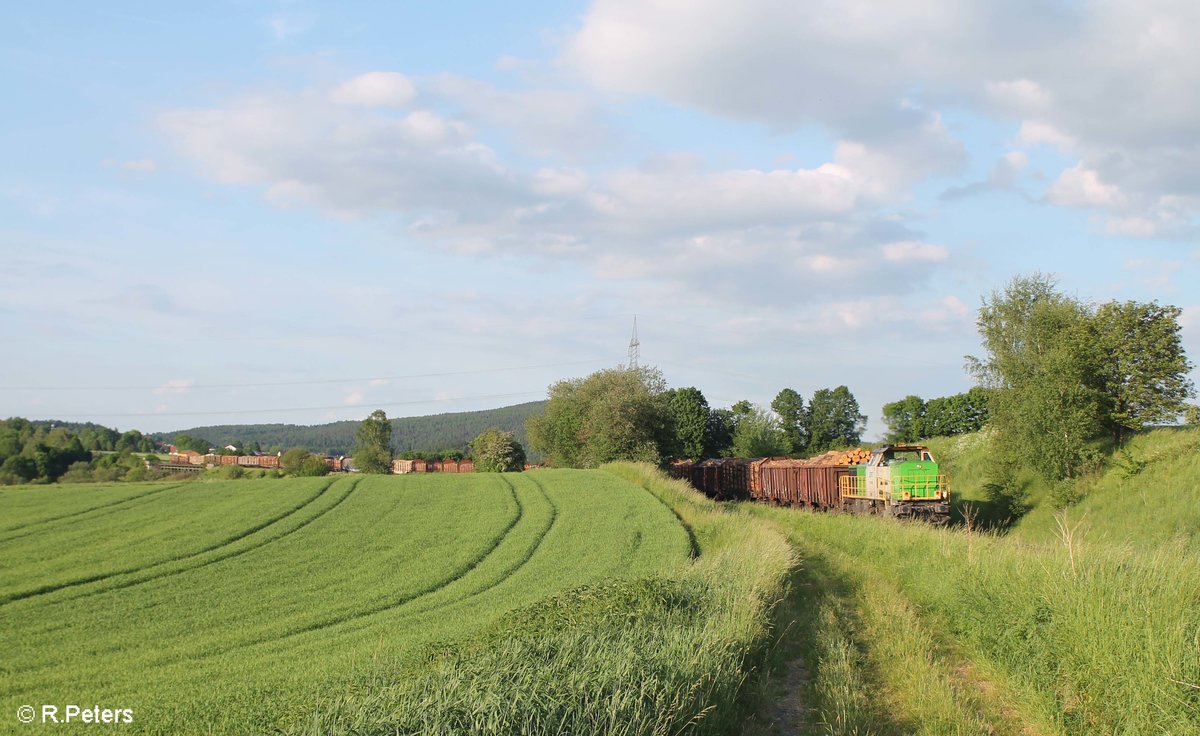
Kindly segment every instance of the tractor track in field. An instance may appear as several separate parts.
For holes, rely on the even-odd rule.
[[[690,544],[689,558],[693,560],[697,559],[701,553],[697,538],[693,529],[682,517],[677,510],[647,487],[637,482],[632,482],[631,484],[643,490],[652,497],[672,514],[679,524],[686,532]]]
[[[167,571],[130,581],[123,582],[89,591],[62,600],[67,601],[123,589],[193,571],[255,551],[291,535],[326,516],[332,512],[352,495],[362,479],[356,478],[349,482],[349,487],[344,494],[325,509],[302,521],[294,527],[276,535],[257,542],[250,546],[228,553],[224,553],[195,565]],[[292,513],[299,513],[301,508]]]
[[[215,544],[197,551],[189,552],[148,564],[116,571],[103,573],[60,583],[50,584],[0,597],[0,607],[16,602],[79,586],[146,571],[156,567],[197,557],[233,544],[276,523],[299,512],[319,499],[335,484],[336,480],[331,480],[319,488],[317,492],[286,511],[237,534],[226,538]]]
[[[195,655],[204,658],[224,655],[229,652],[265,644],[275,643],[313,632],[362,621],[367,618],[403,607],[446,588],[465,577],[485,562],[499,548],[525,515],[525,509],[513,484],[501,475],[500,479],[507,488],[518,509],[517,514],[480,554],[462,566],[449,577],[400,599],[346,616],[314,623],[277,635],[267,636]],[[529,552],[498,580],[478,591],[423,610],[417,613],[428,613],[478,595],[499,585],[513,575],[517,570],[528,562],[539,547],[557,518],[557,509],[542,486],[535,481],[533,484],[551,508],[551,517],[545,528],[540,531]]]
[[[153,497],[164,492],[181,488],[186,484],[176,483],[108,503],[61,515],[42,519],[18,526],[0,529],[0,535],[13,531],[19,531],[23,533],[0,537],[0,544],[44,532],[45,530],[31,528],[69,519],[101,511],[101,516],[121,510],[115,508]]]

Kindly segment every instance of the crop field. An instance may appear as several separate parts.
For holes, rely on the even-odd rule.
[[[557,596],[609,590],[617,580],[654,590],[682,578],[699,549],[691,529],[664,500],[636,483],[602,471],[541,471],[529,474],[278,479],[151,485],[30,487],[0,490],[0,644],[3,648],[0,711],[8,715],[24,704],[68,704],[133,709],[134,723],[120,726],[79,725],[80,732],[163,733],[301,732],[319,720],[318,703],[340,702],[386,670],[390,685],[427,670],[431,657],[503,634],[509,625],[549,616]],[[350,730],[337,724],[319,731]]]

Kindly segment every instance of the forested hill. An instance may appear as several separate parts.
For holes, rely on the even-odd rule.
[[[465,450],[467,444],[486,428],[494,427],[513,432],[521,443],[528,449],[525,421],[531,416],[542,411],[545,401],[537,401],[489,410],[400,418],[393,419],[393,447],[397,452],[416,451]],[[259,424],[203,426],[152,435],[157,439],[169,442],[178,434],[204,439],[214,446],[233,444],[239,446],[256,441],[263,450],[277,446],[281,448],[303,447],[315,452],[338,454],[349,453],[354,444],[359,421],[341,421],[321,425]],[[366,406],[364,414],[371,409]]]

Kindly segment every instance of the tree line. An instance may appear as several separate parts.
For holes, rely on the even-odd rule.
[[[149,437],[136,430],[121,432],[96,424],[41,422],[15,417],[0,421],[0,484],[31,483],[46,483],[61,480],[92,480],[93,476],[101,480],[142,479],[146,470],[144,460],[133,453],[154,452],[157,444]]]
[[[885,439],[889,442],[913,442],[932,437],[953,436],[978,431],[986,425],[989,415],[990,391],[978,385],[968,391],[950,396],[931,399],[927,401],[916,395],[910,395],[901,400],[885,404],[882,409],[882,417],[887,429]]]
[[[587,377],[561,381],[551,386],[544,412],[531,418],[526,426],[533,450],[543,453],[551,464],[561,467],[594,467],[613,460],[635,460],[661,464],[672,460],[735,456],[756,457],[817,452],[859,443],[867,420],[847,386],[817,390],[808,401],[792,388],[781,389],[769,409],[742,400],[727,408],[713,408],[697,387],[669,388],[660,371],[652,367],[621,367],[599,371]]]

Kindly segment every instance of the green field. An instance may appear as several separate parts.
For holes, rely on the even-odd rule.
[[[554,613],[573,597],[632,617],[660,596],[667,607],[703,608],[707,587],[695,587],[696,600],[678,602],[700,543],[675,510],[645,487],[601,471],[542,471],[534,473],[241,481],[156,485],[27,487],[0,490],[0,626],[4,647],[0,710],[7,715],[24,703],[133,708],[136,721],[120,733],[242,733],[275,730],[302,731],[322,717],[345,717],[346,695],[421,680],[456,650],[493,654],[539,618],[551,632],[569,629],[573,605]],[[721,547],[702,519],[696,522],[710,551]],[[322,712],[318,703],[341,703]]]

